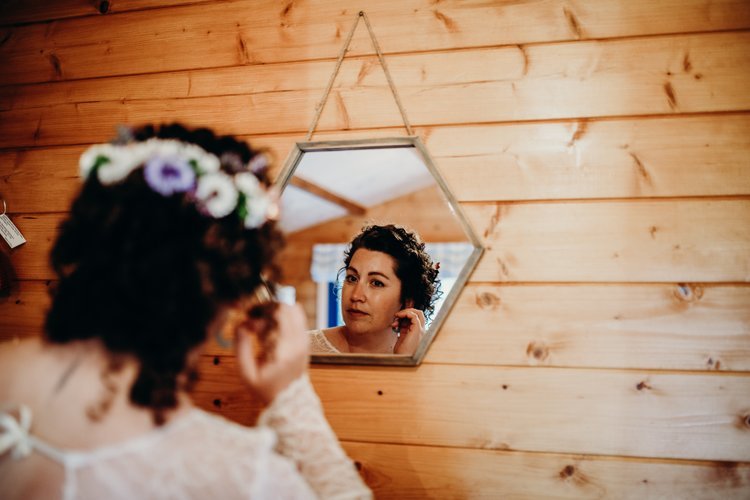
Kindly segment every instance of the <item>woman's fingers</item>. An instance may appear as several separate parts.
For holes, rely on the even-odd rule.
[[[274,352],[267,354],[262,362],[257,361],[256,348],[253,333],[240,327],[237,333],[237,352],[241,373],[244,379],[257,395],[269,403],[280,392],[301,375],[305,370],[309,361],[309,340],[305,331],[306,321],[304,312],[300,306],[292,306],[280,304],[274,314],[277,326],[275,331],[276,339]],[[247,327],[253,323],[246,323]]]
[[[407,308],[397,312],[395,315],[397,319],[393,322],[395,327],[398,322],[399,318],[409,319],[411,323],[410,328],[416,326],[422,329],[425,327],[426,321],[423,311],[417,309],[411,308]]]
[[[423,311],[412,308],[408,308],[399,311],[395,314],[396,318],[394,323],[398,325],[400,321],[408,320],[408,326],[401,328],[401,332],[394,348],[394,353],[399,354],[413,354],[418,346],[425,331],[426,320]]]
[[[253,345],[253,341],[251,337],[254,334],[245,330],[242,326],[236,330],[235,343],[238,362],[242,376],[248,383],[252,384],[258,377],[257,371],[256,353]]]

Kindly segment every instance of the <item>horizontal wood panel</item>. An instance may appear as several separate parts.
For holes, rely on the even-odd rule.
[[[716,84],[740,81],[747,73],[747,57],[741,50],[750,35],[745,32],[666,36],[658,38],[496,47],[433,53],[405,53],[388,56],[387,64],[399,89],[435,87],[455,86],[496,82],[508,84],[519,94],[535,85],[560,86],[569,82],[581,86],[597,82],[607,84],[623,79],[638,92],[645,90],[636,87],[653,81],[653,77],[660,76],[673,84],[673,90],[710,88],[715,93],[723,88]],[[256,94],[297,90],[314,90],[321,96],[335,66],[329,59],[259,65],[240,65],[202,70],[190,70],[0,87],[0,109],[20,109],[78,103],[190,98]],[[388,87],[385,76],[376,56],[348,56],[338,71],[334,88]],[[648,61],[638,57],[645,52],[652,56]],[[600,93],[608,89],[596,88]]]
[[[519,285],[507,286],[471,285],[465,288],[426,356],[425,363],[631,368],[750,371],[750,287],[740,286],[658,285],[606,285]]]
[[[698,0],[662,2],[656,6],[646,1],[562,2],[465,3],[434,5],[424,0],[391,0],[374,3],[359,0],[343,4],[335,0],[284,5],[268,0],[261,2],[246,0],[123,13],[109,16],[89,16],[43,24],[2,28],[0,36],[5,42],[0,48],[0,60],[7,69],[0,78],[0,84],[22,83],[189,69],[336,57],[358,10],[366,10],[383,51],[389,53],[537,42],[746,28],[750,26],[750,8],[741,0],[708,1]],[[361,22],[352,44],[352,54],[372,52],[372,45]]]
[[[244,425],[255,425],[257,419],[264,406],[248,389],[240,377],[234,355],[201,355],[198,362],[199,379],[191,392],[192,399],[199,407],[222,415]]]
[[[743,282],[750,280],[750,200],[664,200],[660,201],[491,204],[468,204],[463,207],[472,225],[485,242],[486,250],[470,280],[474,281],[493,282]],[[58,225],[65,214],[16,215],[13,220],[29,242],[13,251],[11,258],[20,279],[52,279],[46,260]]]
[[[519,495],[523,497],[549,496],[551,491],[563,498],[600,498],[604,495],[618,498],[677,497],[684,490],[693,498],[741,498],[750,481],[748,465],[731,462],[672,462],[571,455],[558,455],[490,450],[478,448],[469,449],[345,441],[341,444],[357,463],[363,476],[378,497],[418,498],[489,497]],[[197,405],[247,425],[253,425],[260,408],[238,380],[233,359],[221,356],[203,358],[202,377],[194,394]],[[422,412],[435,415],[437,411],[428,399],[404,425],[420,431],[423,422],[414,422]],[[317,390],[324,395],[325,408],[329,416],[335,402],[327,400],[325,391],[332,386],[316,383]],[[356,379],[358,375],[336,370],[336,386],[341,387],[341,376]],[[389,414],[373,423],[373,431],[377,432],[393,410],[393,404],[389,404]],[[368,417],[358,418],[362,411],[346,415],[366,426],[372,419]],[[493,425],[509,428],[500,418],[487,420]],[[353,400],[371,399],[370,395],[364,392],[354,396]],[[459,395],[451,406],[461,407],[465,400]],[[384,390],[383,399],[391,394]],[[410,403],[405,412],[414,409]],[[520,425],[520,429],[527,429],[529,425]],[[393,422],[398,425],[400,418]]]
[[[43,281],[20,281],[10,297],[0,299],[0,341],[19,339],[24,337],[37,336],[42,334],[46,311],[49,305],[48,283]]]
[[[416,128],[415,133],[423,139],[438,168],[459,201],[569,199],[623,197],[750,195],[750,114],[706,116],[544,123],[474,125]],[[0,152],[0,185],[11,212],[22,213],[65,211],[80,185],[77,164],[83,145]],[[254,147],[267,148],[278,170],[295,142],[304,140],[304,134],[244,136]],[[401,135],[403,130],[387,128],[317,134],[315,140],[368,138]]]
[[[661,285],[537,285],[503,286],[470,285],[462,294],[428,352],[425,363],[537,366],[739,371],[750,371],[750,288],[731,286]],[[0,339],[40,335],[49,301],[47,283],[42,281],[21,281],[19,288],[11,297],[0,301]],[[230,354],[231,350],[224,349],[210,341],[206,354]],[[315,292],[306,288],[298,291],[298,299]]]
[[[0,152],[0,188],[9,213],[26,213],[64,211],[69,210],[71,202],[81,186],[78,163],[85,146],[75,146],[47,149]]]
[[[424,364],[420,367],[407,369],[336,367],[315,366],[311,370],[311,377],[324,405],[327,417],[341,440],[508,450],[692,459],[750,461],[750,377],[724,374],[671,374],[640,371],[587,370],[530,367],[513,368]],[[202,405],[210,406],[219,398],[222,414],[247,424],[254,407],[244,387],[236,381],[235,358],[222,356],[217,366],[212,356],[203,356],[201,368],[204,380],[194,395]]]
[[[34,0],[30,2],[26,0],[5,0],[0,7],[0,25],[6,25],[54,20],[66,18],[117,13],[150,8],[200,3],[203,0],[119,0],[115,1],[93,0]]]
[[[750,97],[744,90],[750,74],[750,54],[742,48],[750,43],[750,32],[667,37],[473,50],[444,53],[404,55],[389,65],[411,123],[426,125],[638,115],[750,110]],[[250,90],[243,95],[221,95],[221,81],[213,79],[213,96],[174,98],[174,86],[168,86],[167,96],[160,99],[158,90],[133,79],[141,94],[150,89],[150,99],[92,100],[52,104],[37,108],[18,108],[0,112],[0,147],[76,144],[107,140],[116,124],[176,120],[213,127],[222,133],[243,134],[303,132],[312,120],[313,111],[323,92],[318,88],[258,92]],[[320,131],[345,129],[401,126],[402,119],[378,66],[365,61],[346,61],[354,85],[335,88],[317,126]],[[284,65],[277,66],[282,80],[306,74],[300,66],[291,74]],[[190,77],[181,76],[180,87],[190,93]],[[324,85],[323,71],[318,68],[319,87]],[[11,90],[5,101],[15,102]],[[96,83],[106,88],[106,79]],[[496,68],[488,75],[486,68]]]
[[[673,196],[750,195],[750,116],[742,114],[651,119],[578,121],[551,123],[433,127],[425,130],[426,144],[450,187],[460,201],[525,200],[592,198],[631,198]]]
[[[750,276],[750,200],[662,200],[657,201],[491,204],[465,204],[464,209],[477,233],[484,238],[486,250],[472,276],[472,281],[534,282],[748,282]]]
[[[611,498],[641,500],[645,498],[744,499],[750,488],[750,464],[738,464],[731,462],[704,463],[678,462],[670,463],[646,461],[499,451],[345,442],[344,449],[359,465],[361,473],[378,498],[539,498],[588,499]]]
[[[54,239],[57,235],[57,228],[68,214],[48,214],[11,216],[12,220],[27,241],[26,243],[9,251],[11,263],[19,280],[48,280],[56,278],[49,264],[49,255]]]

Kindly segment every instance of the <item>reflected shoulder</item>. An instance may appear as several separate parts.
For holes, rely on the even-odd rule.
[[[349,345],[344,334],[344,326],[331,327],[333,328],[322,329],[321,332],[332,345],[341,352],[350,352]]]

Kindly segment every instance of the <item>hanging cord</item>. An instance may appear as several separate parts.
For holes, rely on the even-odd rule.
[[[388,69],[383,55],[367,16],[364,11],[360,11],[357,15],[356,19],[339,54],[335,68],[330,78],[322,99],[316,107],[316,112],[306,137],[306,141],[310,140],[317,125],[332,88],[334,82],[350,44],[359,21],[360,16],[364,19],[368,32],[382,68],[384,72],[390,88],[403,120],[408,135],[413,135],[413,132]]]

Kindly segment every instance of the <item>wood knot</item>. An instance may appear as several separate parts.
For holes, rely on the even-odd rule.
[[[690,284],[682,283],[676,284],[673,294],[676,299],[681,302],[690,303],[695,302],[701,299],[703,295],[703,288],[699,286]]]
[[[567,465],[561,470],[559,474],[562,479],[565,479],[570,477],[574,475],[576,471],[576,468],[572,465]]]
[[[720,370],[721,368],[721,360],[717,359],[715,360],[711,357],[709,357],[706,363],[708,368],[712,368],[716,370]]]
[[[363,466],[361,462],[357,461],[355,461],[354,464],[357,470],[360,471],[361,471]]]
[[[652,387],[645,381],[641,381],[636,385],[636,389],[639,391],[641,391],[645,389],[648,390],[652,390]]]
[[[217,398],[213,400],[213,405],[217,408],[221,408],[221,404],[222,406],[221,400]]]
[[[217,356],[216,355],[213,359],[213,364],[215,365],[219,365],[220,363],[220,358]]]
[[[500,303],[500,298],[496,294],[488,292],[483,292],[476,295],[476,302],[478,306],[482,309],[496,309]]]
[[[540,361],[546,360],[549,355],[549,350],[547,346],[542,343],[532,342],[528,344],[526,352],[528,357],[530,356]]]
[[[738,416],[738,427],[741,429],[746,430],[750,430],[750,412],[746,412]]]
[[[106,14],[109,12],[110,8],[110,2],[106,0],[97,0],[96,5],[97,9],[100,14]]]
[[[383,391],[382,390],[378,390],[377,393],[380,397],[381,396],[383,395]]]

